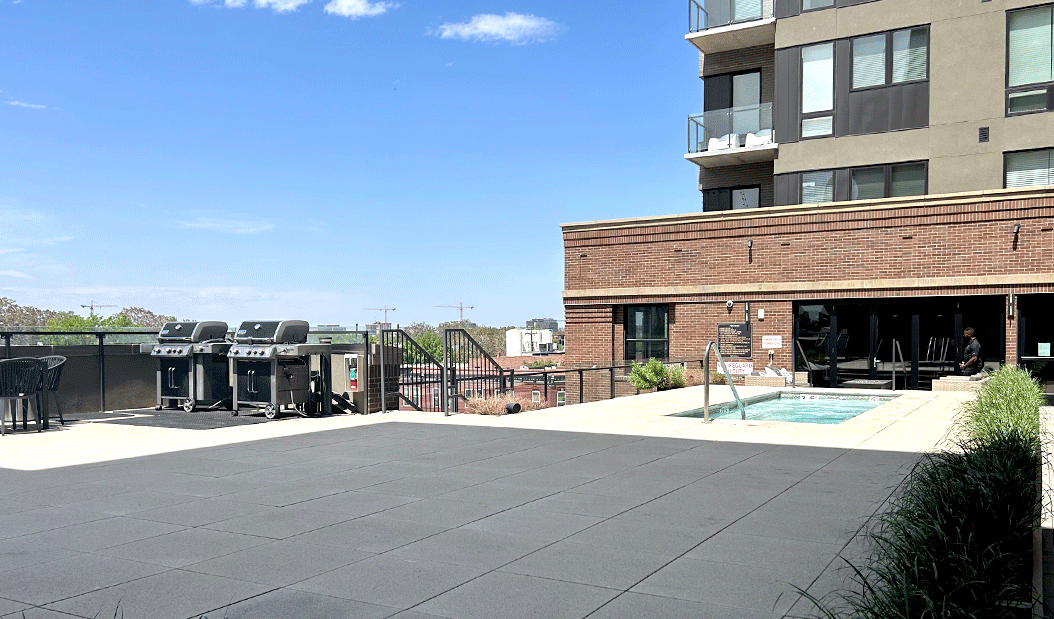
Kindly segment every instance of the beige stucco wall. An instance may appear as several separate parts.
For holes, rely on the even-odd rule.
[[[929,193],[946,193],[1001,188],[1003,181],[1003,152],[1054,146],[1054,114],[1047,113],[1005,118],[1006,10],[1047,3],[1051,0],[883,0],[856,6],[810,13],[777,21],[776,48],[785,47],[930,23],[930,124],[929,128],[878,134],[811,140],[781,145],[775,173],[887,163],[924,159],[929,160]],[[978,143],[979,128],[990,127],[990,142]]]

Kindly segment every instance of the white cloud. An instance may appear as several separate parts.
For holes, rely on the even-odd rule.
[[[252,4],[257,8],[269,8],[279,13],[293,11],[303,5],[311,2],[311,0],[252,0]],[[250,0],[190,0],[194,4],[199,5],[214,4],[220,1],[226,8],[240,8],[248,4]]]
[[[331,0],[324,8],[325,12],[355,19],[362,17],[370,17],[380,15],[392,9],[398,8],[401,4],[392,2],[371,2],[368,0]]]
[[[10,270],[0,271],[0,276],[4,276],[16,278],[27,279],[33,279],[33,277],[27,274],[18,271]]]
[[[28,103],[20,101],[7,101],[6,104],[8,105],[25,108],[34,109],[51,109],[49,106],[45,105]]]
[[[238,235],[248,235],[266,232],[274,229],[274,224],[269,222],[254,222],[248,217],[241,219],[226,219],[203,216],[199,216],[196,220],[183,223],[179,227],[191,229],[198,229]]]
[[[436,30],[440,37],[445,38],[480,41],[505,41],[517,44],[546,41],[554,38],[560,29],[559,24],[546,18],[530,15],[508,12],[503,16],[492,14],[480,14],[463,23],[444,23]]]

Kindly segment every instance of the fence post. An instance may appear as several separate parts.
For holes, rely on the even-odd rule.
[[[105,354],[104,347],[104,343],[105,333],[97,333],[96,336],[98,339],[98,348],[99,360],[98,365],[99,377],[100,399],[100,412],[106,412],[105,374],[105,363],[104,358]]]
[[[448,384],[449,352],[449,340],[448,336],[449,330],[444,330],[443,337],[444,342],[443,351],[443,366],[441,372],[441,383],[440,394],[441,400],[440,407],[445,416],[449,416],[448,403]]]
[[[379,355],[380,359],[380,387],[381,409],[382,414],[387,414],[386,384],[385,357],[385,342],[384,333],[382,329],[379,343],[380,347]],[[367,347],[369,346],[367,338]]]
[[[613,365],[610,369],[610,399],[615,399],[616,395],[615,374],[615,368]]]
[[[543,370],[543,384],[544,398],[547,406],[548,406],[549,376],[548,372]]]
[[[579,404],[584,403],[584,370],[580,369],[578,370],[579,378],[579,393],[580,391]]]
[[[4,335],[5,341],[5,358],[10,360],[11,356],[11,345],[12,333],[6,333],[2,335]]]

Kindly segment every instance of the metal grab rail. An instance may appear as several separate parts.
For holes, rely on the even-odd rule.
[[[906,362],[903,356],[901,348],[898,339],[893,339],[893,349],[891,353],[892,357],[892,386],[895,391],[896,387],[897,363],[897,357],[899,353],[902,371],[905,378],[905,390],[907,387],[907,382],[908,370]]]
[[[738,407],[741,413],[741,419],[745,421],[745,408],[739,396],[723,359],[714,341],[709,341],[705,350],[704,359],[704,423],[710,423],[709,404],[710,381],[709,364],[709,356],[712,349],[715,353],[717,360],[727,379]]]

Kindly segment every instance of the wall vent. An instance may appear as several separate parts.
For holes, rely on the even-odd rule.
[[[979,127],[978,137],[979,143],[985,143],[989,142],[990,136],[990,127]]]

